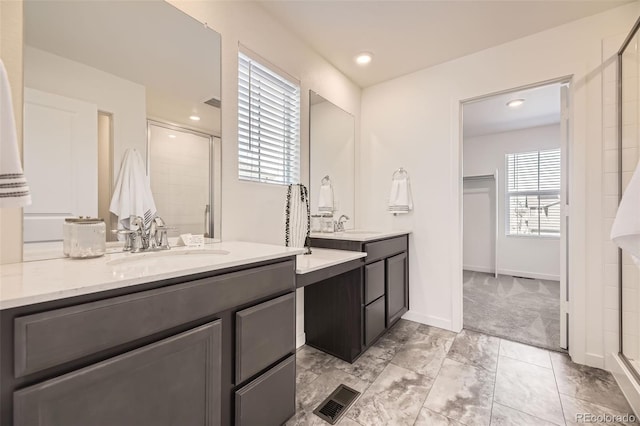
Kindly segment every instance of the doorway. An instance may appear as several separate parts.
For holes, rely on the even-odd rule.
[[[463,328],[549,349],[559,350],[568,348],[567,257],[567,194],[569,91],[569,81],[556,81],[481,97],[463,103],[463,177],[463,215]]]

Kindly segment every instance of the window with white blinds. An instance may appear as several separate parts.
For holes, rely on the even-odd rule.
[[[507,235],[513,235],[560,237],[560,224],[561,158],[560,149],[548,150],[510,154],[506,154],[507,184],[506,196],[507,216]]]
[[[300,86],[288,80],[243,53],[239,53],[238,96],[238,171],[240,179],[267,183],[286,184],[298,183],[300,178]]]

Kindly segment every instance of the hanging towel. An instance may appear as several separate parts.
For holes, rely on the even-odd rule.
[[[20,160],[15,122],[10,88],[8,78],[4,65],[0,59],[0,208],[7,207],[23,207],[31,204],[31,198],[29,186],[24,175]]]
[[[288,247],[307,247],[310,254],[310,208],[307,188],[301,184],[293,184],[288,186],[285,216],[285,245]]]
[[[611,233],[611,238],[616,245],[631,255],[635,263],[640,267],[640,163],[639,163],[624,193],[618,209]]]
[[[388,209],[389,213],[396,214],[400,213],[403,214],[407,213],[413,209],[413,204],[410,181],[408,175],[406,176],[393,177],[389,197]]]
[[[137,150],[133,149],[128,149],[125,153],[117,180],[110,206],[110,211],[118,216],[119,224],[121,228],[130,229],[130,217],[137,216],[144,218],[145,227],[149,227],[150,222],[155,218],[157,211],[151,190],[149,181],[146,175],[144,163],[141,156]]]
[[[334,213],[334,194],[331,182],[327,178],[326,182],[324,179],[320,187],[318,205],[318,211],[321,213]]]

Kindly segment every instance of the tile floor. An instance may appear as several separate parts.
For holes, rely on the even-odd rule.
[[[519,426],[576,425],[576,413],[622,415],[632,411],[609,372],[572,363],[568,356],[466,330],[459,334],[401,319],[395,326],[352,365],[308,346],[301,347],[297,354],[297,413],[286,425],[328,425],[312,412],[341,382],[363,393],[338,424],[346,426],[393,425],[515,425]]]

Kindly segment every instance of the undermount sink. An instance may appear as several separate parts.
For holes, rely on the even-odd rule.
[[[118,257],[108,261],[106,265],[139,264],[158,261],[162,260],[162,262],[171,262],[171,259],[183,259],[196,260],[205,259],[212,256],[222,256],[230,254],[230,252],[226,250],[212,249],[187,249],[183,250],[171,250],[151,252],[133,253],[124,254],[123,257]]]

